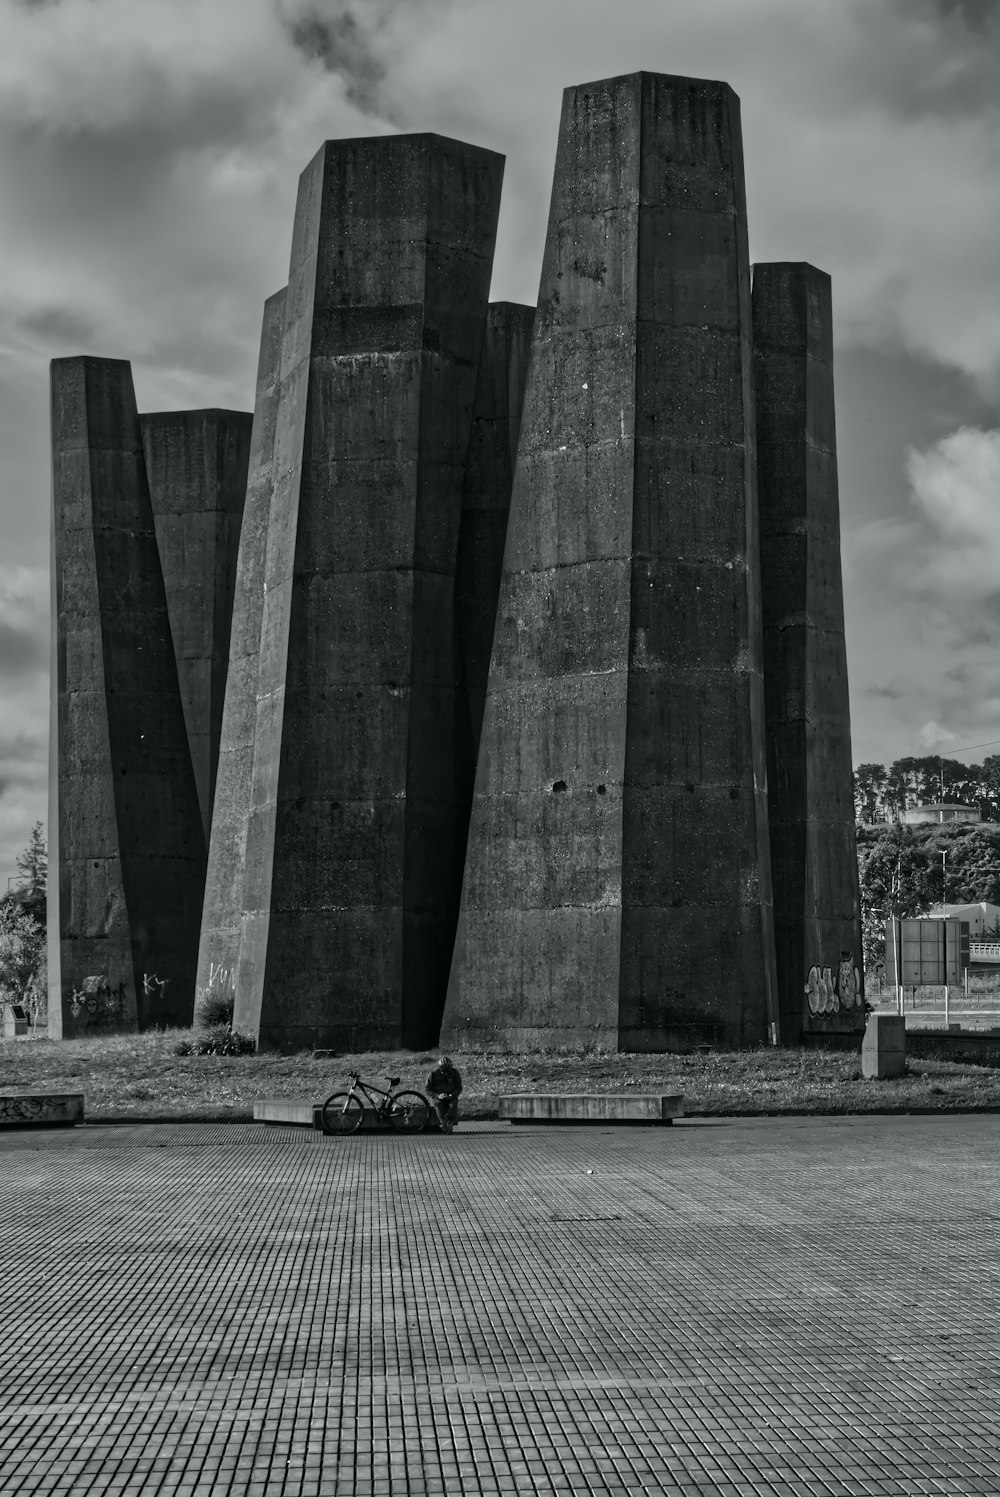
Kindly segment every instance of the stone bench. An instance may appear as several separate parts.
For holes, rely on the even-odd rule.
[[[683,1116],[683,1094],[608,1093],[604,1094],[520,1094],[501,1096],[499,1100],[499,1117],[515,1123],[617,1123],[671,1124],[674,1118]]]
[[[80,1092],[43,1092],[17,1089],[0,1092],[0,1128],[14,1128],[60,1126],[71,1126],[84,1121],[84,1094]]]
[[[270,1099],[253,1102],[253,1120],[267,1124],[299,1126],[322,1131],[322,1104],[300,1099]],[[375,1127],[375,1113],[366,1107],[361,1130]],[[441,1131],[437,1116],[433,1109],[425,1132]]]
[[[253,1102],[253,1118],[255,1122],[299,1126],[321,1130],[321,1105],[310,1101],[291,1099],[270,1099]]]

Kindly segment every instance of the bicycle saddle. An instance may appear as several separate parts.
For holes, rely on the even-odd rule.
[[[398,1085],[401,1078],[397,1077],[388,1077],[390,1088],[394,1087]]]

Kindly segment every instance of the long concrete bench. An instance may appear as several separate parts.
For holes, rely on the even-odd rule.
[[[270,1099],[253,1102],[253,1121],[268,1124],[300,1126],[322,1131],[322,1104],[300,1099]],[[372,1128],[375,1124],[374,1110],[366,1108],[361,1129]],[[432,1110],[425,1132],[440,1131],[437,1114]]]
[[[84,1121],[84,1094],[80,1092],[47,1092],[18,1089],[0,1092],[0,1128],[22,1128],[36,1126],[71,1126]]]
[[[300,1126],[321,1130],[321,1105],[310,1101],[290,1099],[270,1099],[253,1102],[253,1117],[255,1122]]]
[[[683,1116],[683,1094],[608,1093],[604,1094],[518,1094],[501,1096],[499,1100],[499,1117],[515,1123],[625,1123],[670,1124],[674,1118]]]

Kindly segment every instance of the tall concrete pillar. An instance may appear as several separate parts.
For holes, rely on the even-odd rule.
[[[773,1019],[774,965],[768,860],[748,253],[738,99],[721,83],[641,73],[572,88],[564,96],[551,207],[517,459],[457,938],[442,1035],[445,1045],[600,1043],[625,1049],[660,1050],[697,1039],[739,1044],[763,1040]]]
[[[267,1048],[425,1046],[438,1031],[457,914],[457,852],[465,824],[458,735],[468,727],[454,627],[454,580],[463,482],[498,212],[502,157],[437,135],[327,141],[301,178],[294,230],[277,405],[271,525],[268,541],[240,952],[236,983],[236,1023]]]
[[[840,543],[833,373],[831,285],[827,274],[805,263],[773,263],[754,266],[753,303],[769,803],[777,966],[782,1042],[796,1044],[804,1028],[814,1032],[863,1029],[862,954]]]
[[[264,308],[248,466],[246,493],[237,558],[227,670],[198,961],[197,996],[234,996],[239,954],[247,833],[251,802],[267,543],[270,523],[273,476],[272,469],[280,376],[286,288],[269,297]]]
[[[142,414],[140,420],[149,487],[181,694],[206,843],[210,834],[224,700],[240,529],[246,490],[252,419],[249,413],[212,409]]]
[[[55,667],[52,684],[56,744],[53,758],[57,897],[50,906],[50,953],[58,949],[58,970],[50,977],[50,1002],[60,1002],[64,1037],[191,1023],[198,935],[205,870],[205,846],[181,703],[130,368],[125,361],[81,357],[54,360],[51,369],[53,473],[53,551]]]
[[[500,583],[535,307],[502,302],[489,305],[478,372],[469,456],[464,485],[455,582],[456,612],[469,704],[473,754],[478,753]]]

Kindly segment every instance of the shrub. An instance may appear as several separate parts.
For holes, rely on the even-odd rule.
[[[198,999],[195,1009],[196,1022],[198,1027],[206,1030],[222,1026],[231,1027],[234,1014],[234,996],[231,991],[227,993],[210,988],[208,992]]]
[[[179,1055],[216,1055],[235,1056],[253,1054],[256,1049],[256,1041],[251,1037],[242,1035],[231,1030],[228,1025],[220,1024],[193,1033],[182,1038],[175,1047],[175,1053]]]

